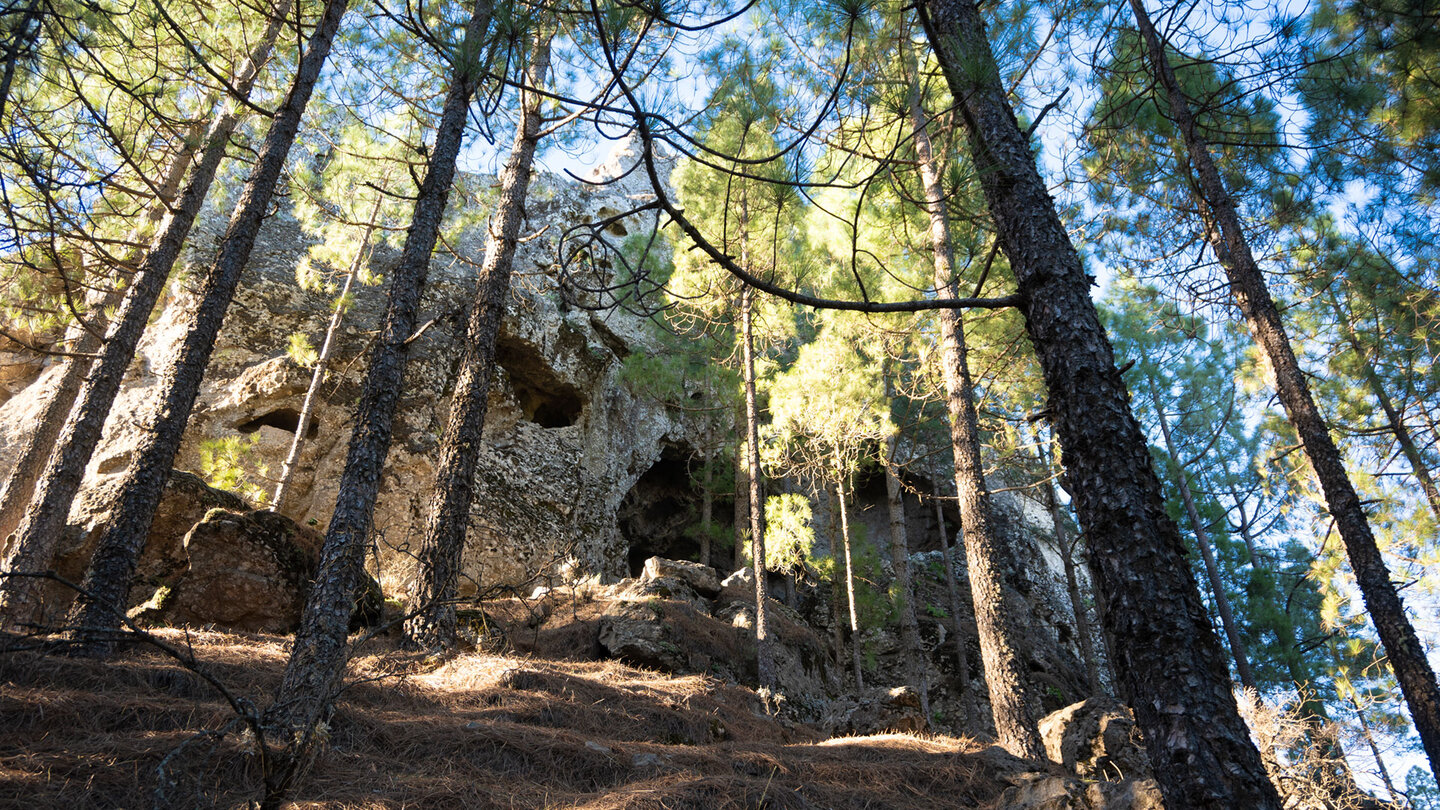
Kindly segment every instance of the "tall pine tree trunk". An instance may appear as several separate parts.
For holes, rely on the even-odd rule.
[[[88,636],[118,629],[123,617],[132,577],[211,356],[217,336],[251,252],[284,165],[346,7],[346,0],[329,0],[307,47],[295,80],[266,137],[215,260],[204,275],[198,302],[184,339],[163,374],[159,408],[124,476],[118,505],[100,537],[70,620]],[[95,641],[90,651],[102,655],[110,646],[102,641]]]
[[[228,102],[206,132],[205,145],[178,201],[136,270],[120,308],[104,339],[104,351],[94,362],[47,463],[1,569],[14,572],[37,572],[48,568],[87,467],[151,313],[168,280],[171,269],[204,202],[240,118],[239,101],[247,98],[279,32],[292,0],[280,0],[271,22],[249,60],[237,70],[233,86],[239,98]],[[39,581],[19,576],[0,579],[0,626],[30,621],[38,602]],[[289,111],[289,98],[270,128],[275,133],[284,117],[298,127],[299,111]],[[302,61],[302,68],[312,63],[316,75],[329,44],[326,38],[318,60]],[[334,17],[336,24],[345,4],[340,1]],[[297,88],[306,73],[297,74]]]
[[[1400,686],[1433,771],[1440,772],[1440,685],[1411,623],[1377,545],[1359,497],[1344,468],[1343,460],[1311,395],[1304,372],[1294,354],[1283,323],[1243,231],[1235,203],[1223,180],[1166,55],[1165,47],[1141,0],[1129,0],[1159,83],[1167,95],[1170,116],[1185,143],[1193,184],[1210,244],[1225,271],[1233,297],[1253,337],[1273,370],[1277,393],[1323,491],[1328,508],[1343,541],[1366,606]]]
[[[753,291],[746,285],[741,296],[741,310],[746,418],[746,460],[748,489],[747,493],[753,568],[756,592],[755,633],[757,649],[757,669],[759,686],[774,690],[778,685],[774,679],[772,642],[769,638],[767,615],[767,598],[768,586],[765,561],[764,506],[761,490],[761,474],[758,445],[758,414],[754,358],[753,315]]]
[[[1230,647],[1237,674],[1242,685],[1251,689],[1258,689],[1250,667],[1246,646],[1230,605],[1208,533],[1195,505],[1186,470],[1180,466],[1180,461],[1163,405],[1159,397],[1155,381],[1151,377],[1149,385],[1152,402],[1155,408],[1167,452],[1177,467],[1176,480],[1186,512],[1192,527],[1220,619]]]
[[[969,670],[968,647],[961,622],[962,603],[954,566],[958,564],[959,545],[952,543],[946,528],[938,481],[935,487],[934,502],[942,561],[951,617],[951,625],[957,670],[957,686],[961,714],[957,724],[962,729],[968,727],[970,721]]]
[[[447,425],[442,441],[426,529],[418,556],[418,582],[413,598],[415,612],[404,627],[406,642],[419,649],[440,649],[454,646],[456,629],[455,596],[467,532],[490,389],[495,369],[495,351],[501,323],[508,302],[513,259],[519,240],[535,151],[542,124],[539,93],[549,67],[549,39],[543,34],[537,40],[526,82],[535,92],[522,90],[521,118],[509,158],[501,176],[501,190],[495,214],[490,222],[485,261],[478,276],[465,338],[465,352],[453,393]]]
[[[349,296],[354,283],[370,254],[370,246],[385,196],[381,194],[377,198],[365,227],[361,241],[347,270],[341,292],[337,300],[315,363],[297,423],[295,435],[283,464],[269,510],[282,515],[287,508],[292,489],[291,483],[312,422],[320,388],[325,378],[333,351],[335,340],[349,304]]]
[[[1006,556],[990,515],[989,495],[981,464],[978,422],[968,367],[962,314],[958,310],[944,309],[938,312],[943,371],[957,486],[974,611],[993,718],[1001,744],[1016,756],[1043,761],[1046,755],[1027,692],[1026,671],[1019,659],[1014,626],[1010,622],[1005,598]],[[936,289],[953,293],[956,287],[951,238],[940,171],[925,124],[917,86],[912,84],[910,95],[910,117],[924,190]]]
[[[379,336],[371,352],[336,503],[321,552],[321,557],[281,684],[266,717],[266,724],[283,734],[292,731],[307,732],[320,720],[340,688],[347,660],[346,640],[356,592],[363,572],[364,554],[392,436],[394,415],[402,392],[411,336],[415,331],[419,301],[452,186],[471,101],[482,75],[482,48],[490,25],[492,6],[489,0],[477,0],[460,49],[452,55],[452,77],[399,262],[392,274],[389,302]]]
[[[1103,693],[1099,666],[1094,647],[1093,631],[1078,581],[1076,556],[1079,546],[1079,536],[1071,538],[1059,499],[1056,485],[1052,481],[1046,485],[1047,506],[1054,528],[1056,542],[1061,553],[1068,598],[1070,602],[1083,662],[1086,668],[1088,685],[1092,695],[1099,695]]]
[[[909,684],[919,692],[923,717],[929,722],[930,710],[926,661],[928,657],[924,651],[918,624],[909,560],[908,537],[904,511],[903,492],[895,459],[899,437],[893,433],[887,438],[884,463],[890,536],[890,551],[896,596],[900,603],[901,637]]]
[[[840,539],[844,557],[844,581],[851,632],[851,650],[853,670],[857,693],[863,691],[864,687],[861,646],[861,639],[855,593],[849,525],[845,494],[845,484],[846,472],[838,448],[836,452],[837,478],[836,489],[838,510],[840,522]]]
[[[1077,511],[1088,540],[1105,626],[1115,641],[1112,660],[1122,698],[1133,708],[1166,802],[1172,810],[1194,807],[1278,810],[1280,802],[1239,713],[1230,686],[1224,658],[1187,565],[1177,525],[1165,514],[1160,486],[1111,349],[1089,294],[1090,283],[1038,170],[1032,148],[1011,109],[974,0],[920,0],[919,8],[927,35],[952,93],[999,239],[1017,279],[1020,306],[1049,391],[1049,409],[1060,439]]]
[[[744,567],[745,563],[746,544],[749,537],[749,505],[748,462],[744,439],[737,440],[735,458],[735,479],[733,509],[733,528],[734,536],[733,559],[733,568],[737,571]],[[740,433],[744,420],[737,414],[736,433]]]

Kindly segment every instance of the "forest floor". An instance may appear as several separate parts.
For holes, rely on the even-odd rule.
[[[996,776],[1007,756],[974,740],[903,734],[827,739],[809,726],[770,717],[752,689],[704,675],[673,676],[591,658],[584,641],[589,617],[578,614],[546,624],[548,636],[517,634],[505,653],[471,653],[441,660],[401,651],[393,639],[381,636],[357,651],[324,746],[295,791],[295,808],[850,808],[996,807],[1009,784]],[[242,807],[261,794],[253,740],[233,722],[236,715],[220,691],[153,645],[137,644],[104,662],[24,650],[0,654],[0,808],[146,808],[163,801],[172,807]],[[156,631],[156,639],[190,655],[234,696],[262,707],[274,693],[287,657],[286,637],[170,629]]]

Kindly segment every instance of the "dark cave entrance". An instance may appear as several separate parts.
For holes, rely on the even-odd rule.
[[[695,452],[688,447],[666,445],[657,461],[643,474],[621,502],[617,515],[620,530],[627,543],[627,565],[631,576],[638,576],[643,569],[644,561],[652,556],[684,560],[699,561],[700,543],[697,535],[701,513],[702,491],[692,480],[692,466],[698,462]],[[732,497],[716,497],[713,509],[713,523],[728,532],[733,522]],[[728,560],[731,552],[727,549],[712,548],[711,563]]]
[[[293,408],[281,408],[268,412],[241,424],[236,425],[235,429],[242,433],[249,434],[254,433],[263,427],[274,427],[292,433],[298,432],[301,413]],[[312,419],[306,430],[306,439],[314,438],[317,434],[319,427],[318,420]]]
[[[509,339],[502,335],[496,344],[496,361],[506,372],[512,389],[526,420],[547,428],[558,428],[572,426],[582,417],[584,404],[578,389],[561,379],[532,347],[520,341]]]

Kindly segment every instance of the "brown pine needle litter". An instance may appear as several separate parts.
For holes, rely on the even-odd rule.
[[[766,717],[753,690],[705,676],[670,676],[609,661],[573,661],[476,653],[436,662],[379,641],[351,663],[351,681],[328,725],[327,743],[295,792],[294,808],[697,808],[944,808],[992,806],[1007,784],[986,773],[981,745],[957,738],[898,734],[825,740],[812,728]],[[227,703],[203,680],[151,647],[132,647],[106,663],[29,651],[0,653],[0,808],[146,808],[154,806],[158,766],[170,775],[169,806],[242,808],[260,795],[252,742],[238,726]],[[192,647],[196,658],[235,695],[264,707],[284,670],[287,638],[161,629],[156,635],[174,647]]]

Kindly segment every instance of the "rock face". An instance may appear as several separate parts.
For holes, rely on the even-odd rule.
[[[1046,716],[1038,724],[1049,758],[1082,779],[1118,781],[1126,779],[1151,777],[1151,770],[1130,710],[1118,701],[1105,697],[1093,697]]]
[[[557,237],[569,226],[629,207],[632,188],[592,190],[541,176],[535,181],[528,228],[546,231],[520,248],[511,300],[498,345],[499,368],[491,396],[461,592],[528,582],[551,575],[566,563],[581,574],[625,575],[627,544],[616,519],[622,500],[667,451],[688,456],[691,443],[682,420],[654,401],[631,393],[619,380],[621,359],[648,346],[642,319],[619,312],[593,312],[567,305],[558,291],[552,268]],[[267,220],[217,343],[176,467],[199,472],[224,441],[229,467],[252,493],[269,493],[293,438],[310,372],[286,357],[288,338],[298,332],[318,345],[330,316],[331,295],[302,291],[294,275],[310,244],[296,220],[283,210]],[[409,587],[436,454],[458,361],[475,269],[483,257],[483,225],[473,225],[449,236],[454,254],[436,253],[422,309],[427,326],[416,336],[375,517],[374,571],[388,593],[404,597]],[[345,320],[297,474],[286,515],[323,533],[336,497],[367,347],[383,314],[387,289],[383,286],[359,289]],[[110,500],[102,495],[130,461],[160,381],[156,373],[183,332],[184,315],[194,303],[193,277],[180,273],[155,323],[148,329],[90,469],[87,490],[70,517],[83,533],[100,523]],[[40,370],[36,381],[0,405],[0,436],[23,432],[57,376],[54,368]],[[192,265],[205,260],[226,223],[214,215],[197,224],[189,259]],[[194,520],[163,525],[161,545],[176,547]],[[395,249],[377,249],[371,269],[383,276],[397,257]],[[472,177],[455,193],[456,207],[475,198],[482,182]],[[8,370],[12,387],[37,376],[35,368]],[[14,463],[10,443],[0,443],[0,475]],[[246,503],[196,503],[197,518],[213,506],[245,509]]]

